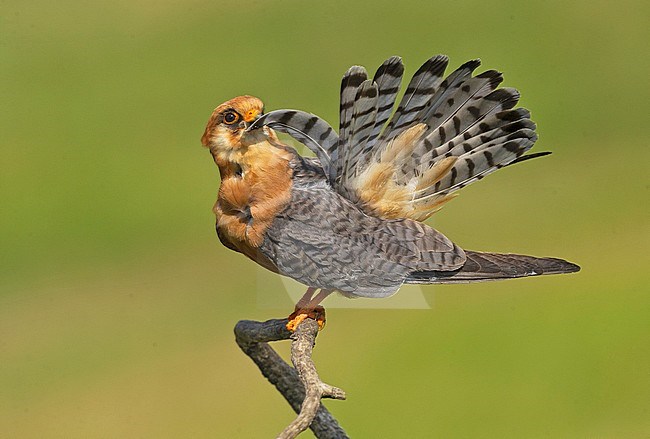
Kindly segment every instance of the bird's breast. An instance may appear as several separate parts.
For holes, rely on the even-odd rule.
[[[289,164],[290,157],[287,152],[266,144],[250,146],[237,162],[220,164],[222,178],[217,202],[214,209],[219,237],[225,245],[240,251],[258,262],[259,252],[257,250],[264,240],[265,233],[277,215],[287,206],[291,198],[292,170]]]

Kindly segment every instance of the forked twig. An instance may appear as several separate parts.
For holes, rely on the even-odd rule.
[[[255,362],[264,376],[271,382],[290,404],[298,416],[277,438],[282,439],[294,438],[309,427],[318,438],[337,439],[349,438],[334,418],[320,402],[320,398],[346,399],[344,391],[321,382],[311,358],[312,351],[318,331],[318,323],[309,317],[300,323],[293,334],[286,329],[287,319],[273,320],[262,322],[241,320],[235,327],[236,340],[241,349]],[[292,339],[291,356],[295,369],[290,366],[269,346],[268,342]]]

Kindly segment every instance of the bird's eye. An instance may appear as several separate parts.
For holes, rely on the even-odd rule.
[[[224,119],[223,119],[226,124],[233,124],[239,120],[239,116],[236,112],[232,111],[229,111],[224,114]]]

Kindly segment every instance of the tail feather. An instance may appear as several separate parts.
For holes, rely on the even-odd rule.
[[[426,284],[463,283],[553,274],[573,273],[580,270],[580,266],[558,258],[537,257],[514,254],[486,253],[482,252],[466,251],[467,261],[460,269],[453,271],[421,271],[411,273],[404,283],[411,284]]]

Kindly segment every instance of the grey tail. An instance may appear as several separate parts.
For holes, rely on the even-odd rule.
[[[467,261],[460,269],[453,271],[425,271],[413,272],[406,278],[405,283],[410,284],[425,284],[464,283],[542,275],[570,273],[580,271],[580,266],[558,258],[536,257],[523,255],[476,252],[466,250]]]

